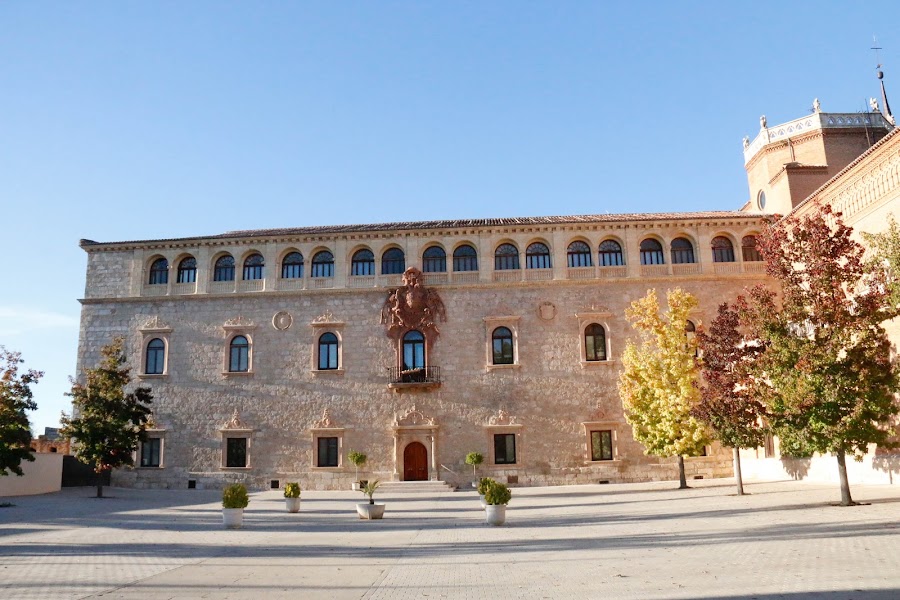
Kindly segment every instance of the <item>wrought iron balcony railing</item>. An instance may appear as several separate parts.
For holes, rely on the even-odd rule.
[[[440,367],[436,366],[426,366],[426,367],[411,369],[403,369],[396,367],[390,368],[389,382],[391,385],[404,384],[441,384],[441,378]]]

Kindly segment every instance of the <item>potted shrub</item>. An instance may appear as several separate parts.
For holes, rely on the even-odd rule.
[[[491,525],[501,525],[505,522],[506,512],[506,506],[511,498],[511,492],[507,486],[498,482],[494,482],[487,486],[485,497],[485,501],[488,505],[485,507],[486,515],[486,522]]]
[[[369,502],[357,504],[357,511],[360,519],[382,519],[385,508],[385,504],[376,504],[373,497],[375,492],[381,483],[377,480],[370,482],[366,482],[366,484],[360,491],[369,497]]]
[[[241,484],[233,484],[226,487],[223,491],[222,503],[223,509],[223,522],[225,527],[233,529],[242,527],[243,511],[247,506],[249,502],[249,498],[245,486]]]
[[[300,504],[301,490],[299,482],[289,482],[285,484],[284,491],[284,495],[286,502],[286,508],[289,513],[297,513],[300,509]]]
[[[483,454],[476,452],[471,452],[466,455],[465,460],[465,464],[473,466],[473,476],[472,487],[477,487],[478,483],[477,474],[477,466],[483,463]]]
[[[352,485],[352,490],[361,490],[364,486],[363,482],[359,480],[358,473],[360,467],[364,466],[367,460],[367,455],[363,453],[351,450],[348,454],[348,458],[355,467],[355,476],[356,480]]]
[[[487,504],[485,500],[485,495],[489,486],[492,484],[497,483],[491,478],[484,477],[479,480],[477,486],[477,492],[479,495],[482,508],[486,508]]]

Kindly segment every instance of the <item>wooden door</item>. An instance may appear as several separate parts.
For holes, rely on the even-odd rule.
[[[418,442],[412,442],[406,446],[404,453],[404,481],[428,481],[427,451],[424,445]]]

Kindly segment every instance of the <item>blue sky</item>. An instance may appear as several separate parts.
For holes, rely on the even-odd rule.
[[[761,113],[772,125],[808,114],[815,96],[826,112],[857,112],[877,93],[871,37],[877,34],[888,88],[900,110],[900,41],[896,2],[619,2],[192,2],[0,2],[0,202],[4,217],[2,247],[8,271],[0,287],[0,344],[22,352],[27,366],[47,372],[35,390],[40,409],[31,416],[35,431],[56,425],[74,369],[86,257],[77,244],[80,238],[108,241],[212,234],[238,229],[412,220],[739,208],[748,199],[740,140],[757,133]]]

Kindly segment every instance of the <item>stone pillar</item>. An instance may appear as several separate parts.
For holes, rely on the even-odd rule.
[[[431,473],[429,479],[435,481],[439,479],[439,474],[437,465],[436,454],[435,450],[436,446],[435,434],[433,433],[429,435],[431,458],[430,465]]]

